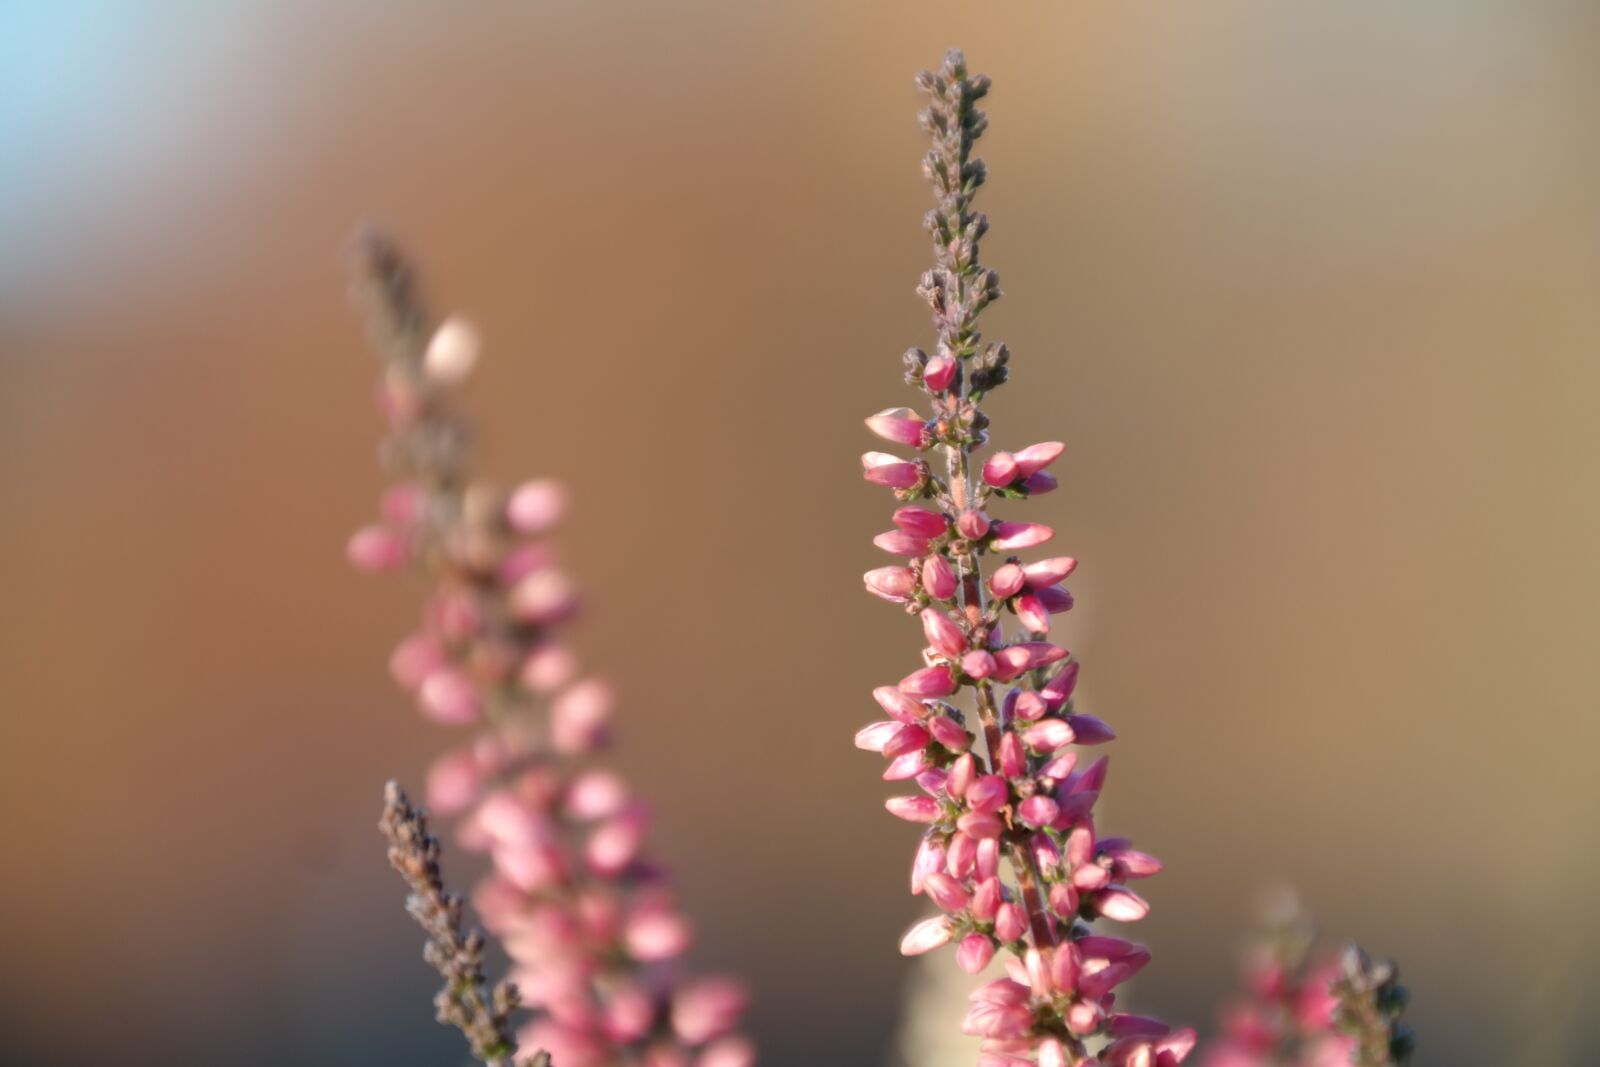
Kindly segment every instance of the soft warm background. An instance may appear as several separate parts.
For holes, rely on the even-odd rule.
[[[1589,3],[827,4],[710,3],[0,3],[0,806],[0,1062],[14,1064],[448,1065],[459,1044],[429,1019],[430,983],[373,828],[383,778],[416,779],[444,736],[410,712],[382,669],[420,588],[349,574],[341,545],[376,497],[371,361],[344,301],[340,246],[358,218],[384,219],[425,259],[435,300],[483,322],[491,351],[465,398],[491,425],[483,460],[503,477],[554,472],[577,486],[569,558],[594,595],[584,644],[629,696],[621,761],[664,806],[659,833],[704,924],[701,960],[750,973],[761,991],[752,1021],[773,1067],[884,1062],[909,968],[895,955],[913,832],[881,812],[876,760],[849,747],[873,686],[913,661],[916,628],[858,589],[887,501],[859,481],[860,416],[905,399],[897,355],[930,334],[912,287],[927,258],[912,75],[957,42],[995,79],[987,254],[1009,294],[986,321],[1016,352],[1016,379],[991,405],[1003,442],[1064,437],[1063,490],[1032,507],[1084,561],[1067,639],[1087,662],[1087,700],[1120,729],[1106,819],[1169,860],[1141,934],[1158,952],[1139,1000],[1207,1027],[1256,886],[1296,882],[1329,929],[1403,958],[1427,1066],[1593,1064],[1600,988],[1600,776],[1594,774],[1600,354],[1600,9]]]

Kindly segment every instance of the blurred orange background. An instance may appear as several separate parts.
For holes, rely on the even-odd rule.
[[[1082,563],[1064,635],[1086,664],[1085,702],[1119,729],[1103,822],[1166,859],[1141,936],[1157,955],[1134,993],[1141,1006],[1209,1028],[1260,885],[1296,883],[1327,930],[1403,960],[1425,1065],[1593,1064],[1600,974],[1595,605],[1599,602],[1600,8],[1583,3],[1268,4],[240,3],[207,5],[0,4],[0,795],[5,809],[0,1060],[10,1065],[458,1063],[460,1040],[431,1021],[431,981],[374,828],[384,778],[416,780],[446,733],[415,716],[382,665],[419,603],[419,581],[366,581],[345,568],[343,540],[375,507],[373,361],[345,301],[340,246],[360,218],[387,222],[423,261],[435,306],[473,314],[489,337],[485,363],[463,399],[486,426],[482,464],[503,479],[554,473],[576,490],[565,548],[594,608],[580,645],[627,695],[618,762],[662,805],[657,836],[702,924],[701,964],[748,973],[759,991],[752,1022],[769,1065],[885,1063],[908,969],[894,945],[919,908],[903,887],[916,833],[882,812],[878,762],[849,743],[875,710],[867,693],[914,663],[918,628],[859,591],[888,502],[858,477],[864,414],[909,400],[897,356],[931,334],[912,287],[928,259],[912,75],[958,43],[991,76],[987,259],[1007,289],[985,332],[1012,345],[1014,381],[988,405],[1001,444],[1063,438],[1062,490],[1028,507]]]

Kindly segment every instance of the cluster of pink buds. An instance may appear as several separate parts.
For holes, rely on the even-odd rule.
[[[917,459],[870,451],[863,458],[866,481],[892,489],[901,505],[874,544],[905,562],[866,573],[867,590],[919,616],[927,645],[923,666],[873,694],[888,718],[860,731],[856,743],[887,758],[886,780],[914,783],[921,791],[887,801],[891,813],[926,828],[911,869],[911,888],[939,910],[907,931],[900,947],[909,956],[953,944],[958,965],[976,974],[1004,951],[1006,976],[983,985],[973,994],[964,1030],[982,1037],[984,1067],[1080,1067],[1172,1067],[1190,1054],[1196,1034],[1118,1010],[1116,990],[1151,959],[1145,947],[1095,929],[1095,920],[1136,921],[1149,907],[1130,884],[1159,872],[1161,864],[1125,839],[1100,835],[1093,814],[1108,773],[1104,757],[1081,765],[1078,749],[1112,740],[1111,728],[1073,704],[1079,665],[1050,637],[1053,616],[1073,606],[1061,583],[1076,567],[1071,557],[1053,557],[1027,563],[1014,554],[1051,542],[1054,531],[1038,523],[993,519],[986,509],[996,499],[1020,499],[1056,488],[1048,468],[1063,449],[1055,442],[991,453],[978,469],[975,456],[988,442],[988,421],[978,404],[1007,378],[1008,352],[1003,344],[982,345],[975,320],[999,294],[997,274],[978,263],[978,244],[988,224],[970,205],[987,172],[970,151],[987,123],[975,104],[988,91],[988,78],[968,75],[962,54],[951,51],[939,72],[921,74],[917,83],[932,99],[921,120],[934,141],[923,168],[936,193],[937,207],[926,217],[938,260],[918,289],[931,306],[939,340],[932,356],[915,348],[906,355],[907,380],[925,392],[931,415],[893,408],[866,420],[876,435],[918,453]],[[943,455],[942,474],[923,456]]]
[[[479,916],[510,957],[521,1004],[536,1013],[516,1036],[521,1045],[545,1049],[559,1067],[750,1067],[752,1045],[736,1032],[746,995],[730,978],[686,978],[680,960],[692,941],[691,926],[677,908],[665,873],[644,854],[648,811],[621,777],[586,760],[608,742],[615,698],[607,682],[583,675],[561,632],[578,607],[578,594],[545,536],[564,512],[565,496],[557,484],[535,480],[505,493],[463,475],[466,426],[446,408],[447,394],[476,364],[480,343],[472,326],[454,317],[435,327],[419,299],[411,268],[387,240],[371,235],[359,241],[357,281],[385,367],[378,401],[389,427],[382,458],[399,481],[382,498],[380,523],[356,532],[347,549],[354,565],[377,572],[421,564],[438,580],[417,632],[402,641],[391,659],[392,672],[428,718],[475,734],[436,762],[427,777],[426,802],[437,815],[458,815],[458,843],[489,854],[493,867],[472,898]]]

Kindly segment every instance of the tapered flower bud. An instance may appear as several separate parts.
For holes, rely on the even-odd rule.
[[[1075,736],[1073,729],[1066,721],[1059,719],[1043,719],[1029,726],[1023,733],[1023,739],[1027,746],[1041,753],[1052,753],[1073,743]]]
[[[943,515],[923,508],[912,506],[905,506],[898,509],[893,513],[892,520],[897,527],[918,536],[929,539],[941,536],[947,531],[948,523]]]
[[[550,735],[552,744],[559,752],[576,753],[589,751],[605,743],[614,704],[614,694],[608,683],[598,679],[589,679],[575,684],[559,695],[552,703],[550,713]]]
[[[1013,943],[1021,939],[1027,928],[1027,920],[1022,908],[1014,902],[1007,902],[1000,905],[995,918],[995,937],[1003,943]]]
[[[939,804],[932,796],[911,795],[891,798],[885,801],[885,807],[892,815],[910,822],[923,823],[933,823],[939,818]]]
[[[932,717],[928,721],[928,728],[933,737],[941,745],[952,752],[964,752],[971,746],[972,736],[966,729],[949,717],[941,715]]]
[[[992,813],[1002,810],[1009,801],[1009,785],[1004,777],[992,774],[979,776],[966,791],[965,799],[971,811]]]
[[[954,596],[957,588],[957,581],[953,570],[947,558],[940,554],[934,554],[923,562],[921,575],[923,588],[933,598],[939,600],[949,600]]]
[[[1048,471],[1039,471],[1022,480],[1021,487],[1028,492],[1030,496],[1038,496],[1052,491],[1058,487],[1059,483],[1056,477]]]
[[[529,536],[545,533],[559,522],[567,510],[567,492],[560,483],[552,479],[535,479],[523,483],[510,494],[505,507],[506,522],[517,532]]]
[[[957,827],[965,834],[980,841],[997,838],[1004,829],[1003,821],[993,812],[968,811],[957,819]]]
[[[982,476],[985,483],[998,488],[1008,486],[1018,478],[1018,464],[1016,458],[1009,452],[1002,451],[996,453],[987,460],[983,468]]]
[[[1077,559],[1070,557],[1054,557],[1027,564],[1024,568],[1026,583],[1029,589],[1038,590],[1058,583],[1074,572],[1077,566]]]
[[[892,602],[903,602],[909,598],[915,588],[916,583],[914,571],[909,567],[884,567],[865,572],[864,581],[866,589],[874,595]]]
[[[993,921],[1003,900],[1001,881],[996,877],[992,876],[978,880],[973,890],[970,909],[973,919],[982,922]]]
[[[425,715],[437,722],[452,725],[472,723],[481,717],[481,701],[474,685],[462,672],[450,667],[442,667],[430,673],[423,681],[418,693],[419,706]]]
[[[550,569],[533,573],[519,581],[510,594],[510,606],[518,620],[537,625],[547,625],[561,620],[571,615],[578,602],[577,590],[569,578],[561,571]]]
[[[1018,808],[1018,817],[1025,825],[1035,828],[1051,825],[1058,811],[1058,806],[1054,800],[1044,795],[1034,795],[1022,801]]]
[[[993,677],[1001,681],[1009,681],[1024,672],[1046,666],[1067,656],[1066,650],[1046,642],[1022,642],[994,651],[997,667]]]
[[[1015,719],[1026,722],[1036,721],[1044,716],[1049,708],[1042,697],[1038,693],[1031,691],[1021,691],[1016,693],[1016,698],[1012,704],[1012,712]]]
[[[1079,674],[1080,666],[1077,661],[1071,661],[1059,670],[1040,691],[1041,696],[1052,711],[1058,710],[1065,705],[1075,690]]]
[[[445,653],[438,640],[428,634],[414,634],[401,642],[393,651],[389,660],[390,673],[405,689],[417,689],[429,675],[445,664]]]
[[[1076,736],[1076,743],[1080,745],[1093,745],[1105,743],[1115,739],[1116,735],[1110,726],[1096,716],[1084,714],[1068,716],[1066,721],[1071,725]]]
[[[1113,921],[1126,922],[1134,922],[1144,918],[1150,910],[1147,902],[1137,894],[1125,887],[1114,885],[1095,894],[1091,899],[1091,905],[1097,913]]]
[[[573,780],[565,795],[564,810],[569,817],[582,821],[608,818],[621,811],[628,801],[628,790],[621,778],[612,772],[600,770],[588,770]]]
[[[729,1033],[735,1026],[749,999],[744,985],[730,978],[713,976],[699,980],[678,991],[673,997],[671,1011],[671,1024],[678,1037],[688,1045],[698,1046]]]
[[[954,797],[964,796],[976,777],[976,761],[970,753],[964,753],[951,763],[946,785],[950,795]]]
[[[985,934],[975,932],[962,939],[957,948],[956,957],[958,965],[968,974],[977,974],[987,967],[995,955],[995,944],[992,938]]]
[[[975,541],[983,538],[989,531],[991,527],[990,519],[981,511],[973,510],[963,511],[957,518],[956,525],[958,532],[966,539]]]
[[[648,962],[667,960],[682,955],[689,947],[693,939],[693,933],[686,919],[667,905],[648,905],[638,908],[626,922],[623,937],[625,948],[637,959]]]
[[[434,761],[427,773],[426,786],[427,805],[433,813],[443,816],[453,815],[469,808],[479,796],[483,786],[483,775],[478,762],[470,748],[449,752]]]
[[[967,649],[967,638],[962,629],[947,616],[937,609],[930,608],[920,612],[925,634],[930,647],[945,657],[951,659],[959,659]]]
[[[927,706],[900,689],[885,686],[876,688],[873,692],[874,698],[881,707],[894,718],[902,722],[915,722],[926,718],[929,713]]]
[[[896,723],[895,730],[885,741],[882,752],[887,758],[896,759],[909,753],[920,752],[928,746],[931,738],[930,732],[922,725]]]
[[[1027,771],[1026,757],[1020,741],[1015,733],[1008,732],[1002,737],[998,762],[1000,773],[1009,778],[1018,778]]]
[[[983,650],[973,650],[964,654],[961,661],[962,670],[969,677],[976,680],[980,680],[990,677],[996,669],[996,663],[992,654]]]
[[[1021,551],[1047,542],[1054,537],[1054,530],[1046,525],[1038,523],[999,522],[993,524],[994,539],[991,546],[998,551]]]
[[[956,362],[948,356],[936,355],[928,360],[923,369],[923,381],[927,388],[936,394],[945,392],[950,386],[956,371]]]
[[[923,476],[917,463],[902,460],[892,455],[878,452],[869,452],[862,455],[864,479],[874,484],[899,489],[909,488],[918,484]]]
[[[1074,605],[1074,598],[1070,591],[1059,586],[1041,588],[1036,594],[1040,604],[1047,613],[1054,614],[1063,613],[1072,609]]]
[[[900,691],[909,696],[921,699],[934,699],[950,695],[957,689],[955,675],[948,666],[938,665],[912,672],[899,682]]]
[[[924,885],[926,895],[943,911],[951,913],[961,912],[967,908],[970,901],[970,896],[957,879],[946,873],[935,870],[927,875]]]
[[[947,918],[942,915],[917,922],[904,934],[900,943],[900,952],[907,956],[921,955],[945,945],[951,940],[954,931]]]
[[[1029,633],[1048,633],[1050,626],[1049,614],[1036,594],[1026,593],[1017,597],[1013,606],[1019,621]]]
[[[467,377],[475,367],[481,353],[481,337],[476,327],[469,321],[458,315],[451,315],[442,322],[432,336],[423,354],[423,371],[429,379],[444,384],[458,383]]]
[[[359,530],[348,540],[346,552],[349,562],[359,569],[373,573],[395,572],[410,563],[411,553],[407,537],[402,532],[392,527],[383,525],[370,525]]]
[[[1051,909],[1059,918],[1070,919],[1076,915],[1079,905],[1079,897],[1077,891],[1067,883],[1057,883],[1051,886],[1048,896],[1048,902]]]
[[[858,731],[855,736],[855,744],[857,748],[867,751],[882,752],[889,739],[902,727],[901,723],[893,721],[872,723]]]
[[[893,408],[883,410],[865,420],[867,426],[872,432],[888,441],[920,449],[928,447],[932,441],[926,422],[908,408]]]
[[[1015,454],[1015,460],[1018,476],[1026,478],[1045,468],[1061,455],[1065,446],[1060,442],[1046,442],[1028,446]]]
[[[927,875],[931,872],[945,869],[946,857],[945,847],[931,832],[924,835],[914,858],[911,874],[910,886],[913,896],[923,892]]]
[[[930,546],[929,539],[901,530],[897,529],[878,534],[872,541],[875,546],[893,555],[908,557],[914,557],[926,554]]]
[[[991,575],[988,583],[991,591],[996,598],[1004,600],[1016,595],[1025,586],[1025,574],[1022,567],[1014,563],[1007,563],[997,568]]]

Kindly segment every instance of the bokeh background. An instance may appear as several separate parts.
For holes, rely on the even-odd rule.
[[[576,486],[567,555],[593,596],[581,644],[627,694],[620,763],[662,804],[659,835],[703,924],[699,961],[751,975],[766,1064],[881,1064],[891,1056],[907,974],[894,941],[919,908],[902,889],[914,833],[881,812],[876,760],[850,748],[873,685],[899,676],[918,647],[916,628],[859,589],[887,503],[858,479],[865,413],[907,400],[897,355],[931,334],[912,287],[927,258],[912,75],[957,43],[994,79],[986,254],[1008,294],[985,321],[1015,352],[1015,380],[990,405],[1003,443],[1063,437],[1062,490],[1029,507],[1083,563],[1064,633],[1085,662],[1087,703],[1120,728],[1105,819],[1169,861],[1140,934],[1158,955],[1136,993],[1143,1006],[1208,1027],[1261,884],[1295,883],[1328,930],[1403,959],[1427,1066],[1593,1064],[1600,974],[1596,656],[1600,526],[1600,7],[1583,2],[1088,4],[644,2],[0,3],[0,931],[0,1060],[9,1065],[458,1063],[458,1038],[430,1021],[428,973],[373,828],[383,779],[416,779],[444,737],[410,711],[382,666],[420,598],[419,583],[366,581],[345,569],[343,539],[375,506],[373,362],[345,302],[340,246],[360,218],[388,222],[425,262],[435,304],[476,316],[490,348],[464,399],[488,423],[482,463],[504,479],[550,472]]]

